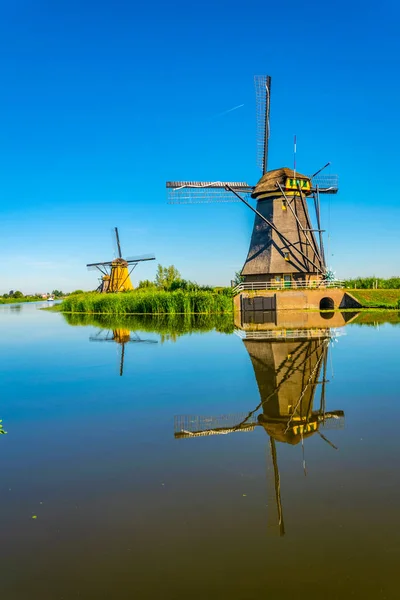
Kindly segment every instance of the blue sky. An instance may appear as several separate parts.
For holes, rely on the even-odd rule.
[[[399,225],[400,211],[396,181],[398,172],[400,125],[399,41],[398,32],[400,9],[395,0],[372,3],[338,1],[334,3],[206,0],[201,2],[57,1],[19,0],[1,2],[0,37],[1,56],[0,133],[0,253],[3,265],[0,292],[16,289],[28,292],[95,288],[97,275],[86,270],[85,263],[113,258],[112,226],[119,226],[123,250],[128,255],[154,252],[158,260],[137,267],[134,280],[154,277],[157,262],[176,265],[183,277],[203,283],[227,284],[246,258],[254,215],[243,205],[170,206],[166,203],[165,180],[243,180],[254,184],[259,178],[255,160],[255,99],[253,77],[256,73],[272,75],[270,169],[292,164],[293,135],[297,134],[297,168],[309,174],[331,160],[331,172],[340,174],[340,194],[324,200],[323,220],[330,233],[329,262],[338,277],[374,274],[383,276],[400,275]],[[241,104],[245,106],[223,115],[219,114]]]

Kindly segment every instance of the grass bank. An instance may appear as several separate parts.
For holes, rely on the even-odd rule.
[[[233,313],[233,303],[231,295],[208,291],[184,291],[180,290],[172,292],[139,290],[117,294],[109,294],[89,293],[70,296],[65,299],[59,307],[60,311],[66,313],[81,313],[117,315],[136,314],[187,314],[196,313],[200,314]]]
[[[32,297],[26,296],[28,297],[16,298],[6,298],[0,297],[0,305],[3,304],[13,304],[17,303],[36,302],[37,302],[43,299],[34,296]]]
[[[400,297],[400,289],[348,289],[348,292],[352,295],[359,301],[363,308],[380,308],[395,309],[399,307]]]

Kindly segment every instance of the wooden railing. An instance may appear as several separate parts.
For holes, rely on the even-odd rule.
[[[285,290],[308,289],[344,288],[344,282],[340,280],[325,280],[317,281],[318,280],[305,281],[300,280],[284,281],[280,282],[243,282],[237,285],[233,288],[233,292],[235,295],[241,292],[246,291],[275,290]]]

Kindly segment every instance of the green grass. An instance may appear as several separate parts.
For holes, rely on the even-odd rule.
[[[369,277],[360,277],[349,279],[344,281],[345,287],[351,289],[388,289],[392,290],[396,289],[400,289],[400,277],[392,277],[387,279],[371,276]]]
[[[10,304],[30,302],[36,302],[44,299],[40,298],[39,298],[35,296],[31,297],[29,296],[25,296],[27,297],[17,298],[6,298],[0,297],[0,304]]]
[[[348,292],[356,298],[361,303],[363,308],[383,308],[394,309],[399,307],[400,295],[400,289],[361,289],[348,289]]]
[[[207,291],[193,291],[189,292],[179,290],[174,292],[156,291],[138,290],[117,294],[107,294],[91,293],[68,296],[59,307],[60,312],[69,313],[110,314],[115,315],[136,314],[195,314],[233,313],[233,301],[230,295]]]

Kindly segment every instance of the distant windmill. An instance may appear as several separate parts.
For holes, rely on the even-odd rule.
[[[124,368],[125,344],[130,343],[138,343],[157,344],[157,340],[141,339],[136,332],[132,332],[128,329],[120,328],[105,331],[101,329],[96,335],[88,337],[91,342],[115,342],[121,347],[120,362],[119,375],[122,376]]]
[[[96,291],[104,293],[109,292],[118,292],[132,290],[133,286],[130,277],[133,270],[140,262],[155,260],[155,255],[145,255],[124,259],[122,258],[121,247],[119,237],[118,228],[114,227],[118,251],[118,258],[109,261],[87,264],[88,269],[97,269],[102,275],[100,284]]]
[[[191,182],[187,181],[167,182],[169,203],[234,202],[241,201],[256,214],[247,258],[241,273],[245,282],[269,282],[290,287],[303,286],[312,281],[325,281],[326,268],[320,216],[320,193],[335,194],[338,190],[338,176],[326,176],[320,174],[330,163],[310,176],[299,173],[295,170],[286,167],[267,171],[270,128],[270,104],[271,78],[267,76],[255,77],[257,112],[257,162],[262,172],[262,177],[255,186],[242,182],[217,181],[213,182]],[[307,204],[309,197],[313,198],[317,228],[313,229]],[[257,201],[257,209],[249,203],[251,197]],[[314,233],[318,233],[318,243]]]

